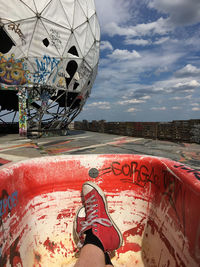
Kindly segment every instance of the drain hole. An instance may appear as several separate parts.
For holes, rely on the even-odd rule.
[[[89,170],[89,175],[90,177],[95,179],[96,178],[99,176],[99,171],[95,168],[93,168]]]

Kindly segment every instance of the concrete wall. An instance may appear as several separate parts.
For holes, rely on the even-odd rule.
[[[167,140],[177,142],[189,142],[200,143],[200,119],[198,120],[187,120],[167,122],[117,122],[95,121],[89,122],[85,120],[81,122],[77,121],[74,124],[74,128],[77,130],[82,130],[114,134],[125,135],[129,136],[146,138],[163,140]]]

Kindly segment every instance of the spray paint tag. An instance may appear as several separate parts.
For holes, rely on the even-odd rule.
[[[9,195],[7,198],[3,198],[1,201],[0,199],[0,217],[4,215],[8,210],[10,211],[15,207],[17,206],[18,198],[17,200],[18,194],[18,192],[16,191],[11,194],[13,195]]]

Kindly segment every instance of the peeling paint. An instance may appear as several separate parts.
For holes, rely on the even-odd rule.
[[[25,267],[40,266],[74,266],[76,259],[75,253],[76,245],[73,236],[73,221],[77,208],[82,205],[80,193],[82,185],[85,181],[91,180],[99,184],[106,194],[110,213],[113,219],[117,224],[123,235],[123,245],[116,252],[112,260],[115,267],[130,266],[187,266],[198,267],[200,255],[200,216],[198,209],[200,202],[200,182],[192,171],[188,171],[188,167],[181,164],[181,168],[177,168],[178,163],[162,158],[134,155],[83,155],[77,156],[44,157],[6,165],[0,168],[0,192],[4,190],[8,196],[17,191],[18,195],[17,205],[10,209],[1,217],[0,232],[0,266],[21,266]],[[96,170],[94,177],[90,176]]]

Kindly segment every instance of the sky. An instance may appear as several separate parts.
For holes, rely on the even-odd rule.
[[[101,28],[101,45],[98,74],[90,96],[80,114],[75,120],[86,120],[90,121],[95,120],[118,121],[165,121],[195,119],[200,119],[200,0],[95,0],[97,12]]]

